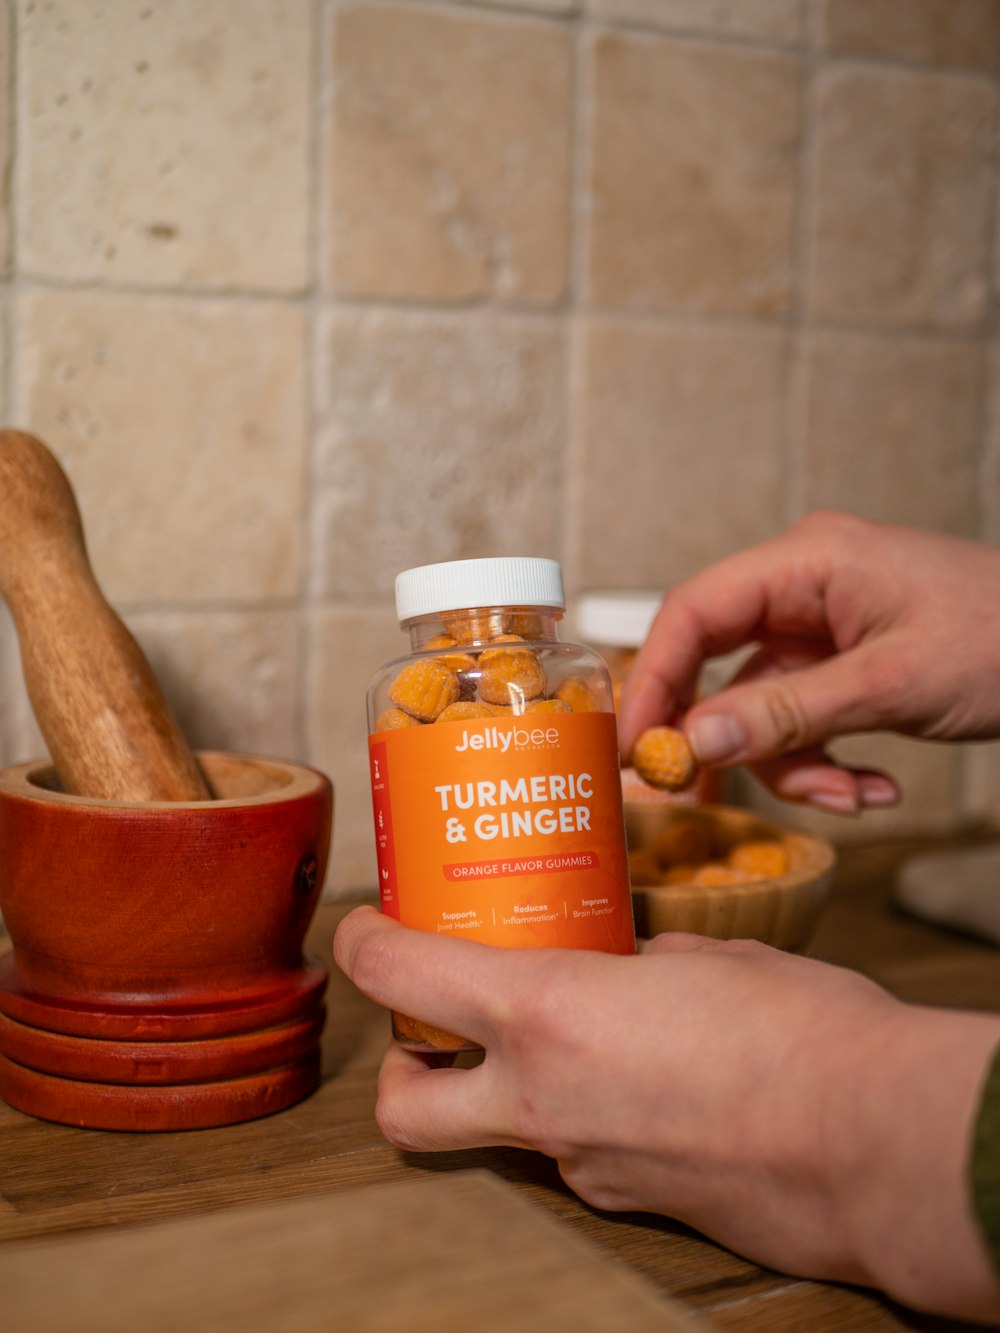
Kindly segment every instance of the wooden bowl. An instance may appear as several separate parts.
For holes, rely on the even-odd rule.
[[[805,947],[816,924],[832,880],[836,853],[826,839],[797,832],[743,810],[725,806],[708,806],[686,810],[639,801],[625,801],[625,814],[629,846],[632,851],[650,850],[668,827],[694,819],[703,824],[716,857],[723,858],[735,844],[751,841],[776,841],[784,848],[788,870],[779,876],[705,888],[691,883],[669,884],[643,882],[641,874],[632,877],[637,933],[647,938],[666,931],[683,931],[721,939],[750,938],[793,952]]]

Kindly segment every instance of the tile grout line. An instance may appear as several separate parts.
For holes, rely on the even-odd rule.
[[[646,37],[735,49],[808,55],[811,46],[826,64],[861,64],[872,68],[958,76],[993,82],[993,69],[971,65],[940,66],[914,58],[861,51],[826,49],[811,40],[814,16],[808,0],[802,0],[799,11],[803,18],[802,37],[783,38],[719,29],[700,29],[687,26],[593,13],[585,4],[568,5],[561,11],[544,11],[513,0],[500,4],[486,0],[419,0],[419,8],[425,12],[482,20],[534,21],[542,24],[570,26],[587,23],[598,29],[642,38]]]
[[[490,3],[485,0],[408,0],[407,7],[435,15],[505,24],[528,23],[551,28],[560,26],[567,27],[574,23],[578,15],[578,10],[568,8],[562,12],[550,12],[526,6],[520,7],[515,2],[502,4]],[[376,7],[385,0],[356,0],[352,6],[350,0],[345,1],[354,9]],[[344,0],[328,0],[336,7]]]
[[[571,309],[567,302],[532,305],[486,299],[469,302],[437,302],[351,296],[316,290],[290,294],[228,290],[224,292],[177,287],[96,284],[85,280],[69,281],[37,275],[18,274],[17,283],[21,292],[78,292],[88,296],[225,304],[275,305],[307,311],[315,307],[320,315],[332,308],[351,312],[380,311],[405,317],[460,319],[472,313],[487,314],[496,319],[551,321],[582,313],[593,319],[635,324],[660,324],[676,329],[684,328],[771,333],[792,330],[795,326],[790,315],[769,319],[734,311],[702,312],[675,307],[656,309],[620,308],[580,305]],[[974,344],[983,340],[982,331],[962,325],[949,328],[928,325],[884,325],[827,318],[809,319],[809,330],[895,341],[938,341]]]
[[[816,223],[814,177],[815,167],[816,85],[819,68],[818,15],[813,5],[805,5],[801,12],[804,29],[801,137],[797,165],[797,179],[792,238],[792,290],[787,322],[788,336],[782,429],[782,463],[786,480],[783,495],[783,522],[786,526],[800,517],[805,507],[806,483],[806,373],[804,361],[806,333],[810,326],[807,313],[813,254],[812,247]]]
[[[23,82],[23,72],[19,58],[20,18],[15,0],[9,0],[4,36],[8,43],[8,66],[5,93],[8,105],[8,161],[6,165],[7,200],[7,246],[8,286],[5,316],[5,345],[2,372],[8,424],[23,426],[27,424],[22,418],[18,389],[18,342],[22,285],[20,270],[20,208],[22,189],[23,157],[21,150],[21,115],[20,98]],[[16,666],[15,703],[9,718],[11,734],[3,737],[4,749],[20,750],[37,729],[23,676],[17,632],[8,612],[6,625],[10,638],[10,651],[4,656]],[[10,758],[25,757],[19,754]]]
[[[302,503],[300,513],[300,557],[302,561],[297,602],[298,652],[294,722],[297,751],[309,763],[315,759],[310,732],[310,687],[313,679],[316,648],[315,613],[319,516],[321,512],[317,497],[318,375],[323,247],[323,167],[328,121],[326,68],[331,32],[328,10],[321,0],[312,0],[310,7],[310,30],[312,45],[310,115],[308,163],[309,193],[307,212],[310,289],[304,304],[305,334],[305,353],[302,371],[303,420],[306,438],[302,468]]]
[[[18,327],[17,315],[20,291],[18,243],[19,239],[20,111],[18,103],[20,76],[18,53],[19,26],[15,0],[9,0],[5,36],[8,46],[8,68],[4,94],[7,98],[8,120],[8,160],[6,166],[7,198],[6,202],[8,299],[5,315],[5,340],[3,378],[8,420],[18,420],[15,410],[15,345]]]
[[[589,174],[592,122],[589,114],[592,72],[589,30],[586,18],[580,14],[575,24],[573,36],[573,94],[570,149],[568,281],[569,310],[563,315],[564,393],[563,496],[562,554],[567,584],[577,592],[581,577],[581,562],[583,502],[583,444],[579,389],[580,350],[586,306],[586,259],[591,241],[591,190]]]

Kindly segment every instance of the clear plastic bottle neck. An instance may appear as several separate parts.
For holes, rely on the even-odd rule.
[[[463,609],[418,617],[403,623],[402,628],[409,633],[413,652],[451,646],[441,641],[447,639],[458,645],[480,647],[505,637],[522,639],[529,642],[556,642],[558,638],[557,624],[564,614],[560,609],[551,607],[523,607],[502,606]]]

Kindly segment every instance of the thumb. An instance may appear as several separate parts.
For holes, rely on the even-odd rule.
[[[888,724],[890,710],[871,687],[868,652],[862,647],[807,667],[731,686],[692,708],[685,718],[684,729],[696,758],[703,764],[730,764],[767,759],[819,745],[839,735],[883,728]]]

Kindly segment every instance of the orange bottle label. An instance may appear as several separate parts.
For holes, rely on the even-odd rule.
[[[627,954],[635,950],[614,716],[603,712],[474,720],[401,729],[372,735],[369,747],[382,911],[412,927],[504,946],[562,946]]]

